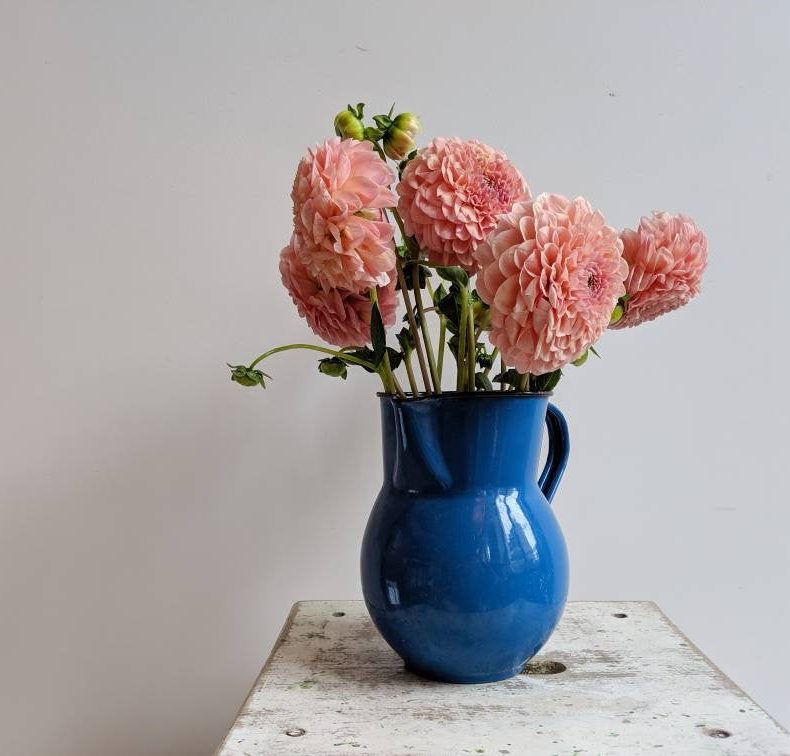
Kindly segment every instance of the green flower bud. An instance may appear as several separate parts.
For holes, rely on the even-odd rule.
[[[615,307],[612,313],[610,321],[610,325],[614,325],[623,317],[624,313],[624,307],[618,303]]]
[[[253,369],[243,365],[228,365],[231,370],[231,380],[245,387],[251,387],[259,385],[265,389],[265,383],[264,378],[269,378],[271,377],[259,370]]]
[[[472,304],[472,311],[474,315],[474,320],[476,327],[483,331],[487,331],[490,330],[491,324],[491,314],[489,306],[480,300],[475,300]]]
[[[581,355],[571,362],[573,365],[578,367],[583,365],[587,361],[589,354],[589,350],[585,350]]]
[[[348,110],[343,110],[337,114],[334,120],[334,126],[336,134],[343,139],[351,138],[362,141],[364,137],[364,126],[361,120],[355,114]]]
[[[397,115],[393,121],[393,126],[398,129],[405,132],[413,138],[421,131],[421,124],[419,119],[415,114],[408,112]]]
[[[411,135],[405,131],[393,126],[386,131],[383,140],[383,148],[386,155],[391,159],[398,162],[404,160],[409,153],[415,148],[415,143]]]

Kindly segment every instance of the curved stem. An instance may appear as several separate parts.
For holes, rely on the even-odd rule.
[[[298,349],[302,349],[314,351],[342,358],[344,360],[367,368],[375,372],[377,367],[369,362],[353,356],[342,351],[334,350],[310,344],[296,343],[273,348],[265,352],[255,359],[248,367],[251,369],[268,357],[281,352]]]

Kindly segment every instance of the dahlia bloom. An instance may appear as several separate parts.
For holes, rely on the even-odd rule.
[[[372,143],[334,137],[313,149],[300,161],[294,181],[292,192],[295,231],[300,234],[304,243],[299,245],[301,261],[311,274],[326,290],[337,288],[360,292],[375,286],[387,286],[395,263],[393,227],[383,219],[382,209],[396,205],[396,197],[389,187],[395,177],[394,172],[373,150]]]
[[[407,233],[416,237],[421,248],[427,251],[430,260],[441,265],[459,265],[472,274],[477,268],[473,252],[495,226],[498,214],[510,211],[514,202],[531,199],[530,191],[519,171],[511,164],[503,153],[477,141],[436,138],[407,164],[397,188],[399,196],[398,206]]]
[[[665,212],[654,212],[650,217],[642,217],[637,230],[626,229],[621,234],[624,250],[623,255],[629,266],[625,287],[628,298],[623,317],[610,327],[618,329],[638,325],[685,305],[700,292],[701,279],[707,262],[707,239],[692,219],[684,215],[675,215]]]
[[[372,306],[368,292],[350,291],[336,288],[328,290],[321,286],[301,261],[300,248],[305,242],[294,232],[290,244],[280,252],[280,268],[281,278],[300,314],[316,334],[328,343],[341,347],[364,346],[370,342],[370,321]],[[384,324],[388,327],[394,325],[397,306],[397,297],[395,289],[396,277],[392,275],[389,282],[377,290],[379,306]]]
[[[628,272],[622,253],[622,244],[615,229],[605,224],[603,216],[582,197],[571,200],[554,194],[541,194],[535,200],[517,203],[509,213],[502,215],[494,231],[476,250],[476,259],[480,266],[476,287],[481,297],[491,308],[490,341],[499,348],[506,363],[523,373],[543,374],[554,370],[579,357],[604,331],[619,297],[625,293],[624,280]]]

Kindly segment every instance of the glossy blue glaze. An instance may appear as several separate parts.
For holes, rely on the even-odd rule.
[[[569,448],[567,425],[560,411],[548,402],[548,395],[444,394],[440,397],[403,401],[381,395],[385,479],[364,534],[361,562],[363,592],[370,615],[385,639],[413,671],[433,679],[463,683],[491,682],[515,675],[548,639],[563,612],[568,586],[567,552],[562,534],[549,504],[567,463]],[[537,474],[544,424],[550,433],[548,459],[539,479]]]

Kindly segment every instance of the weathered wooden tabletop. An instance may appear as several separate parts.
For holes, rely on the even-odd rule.
[[[653,602],[571,602],[548,645],[520,676],[503,682],[480,685],[452,685],[428,681],[408,673],[374,628],[361,601],[296,603],[267,663],[219,752],[222,756],[270,754],[531,754],[592,754],[629,753],[768,755],[790,754],[790,735],[716,668],[674,627]]]

